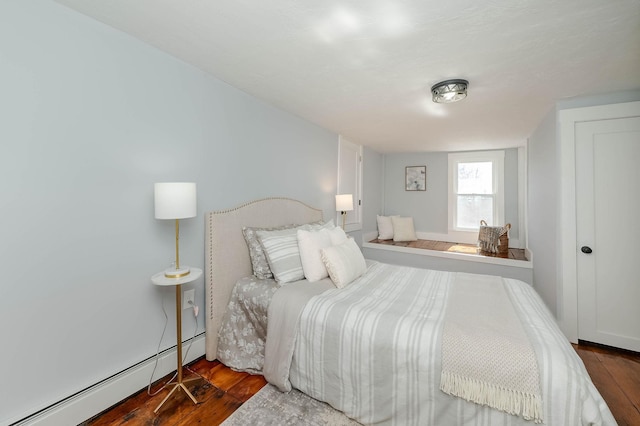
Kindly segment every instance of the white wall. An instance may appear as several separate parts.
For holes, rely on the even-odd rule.
[[[556,111],[554,107],[547,114],[530,138],[527,146],[528,194],[528,247],[533,254],[533,276],[534,286],[552,312],[556,314],[556,266],[558,241],[557,224],[557,202],[556,189],[558,185],[557,168],[556,127]]]
[[[195,181],[198,185],[198,218],[181,221],[181,263],[203,267],[204,245],[203,211],[227,208],[263,196],[290,196],[323,209],[326,218],[334,217],[338,136],[262,102],[131,37],[47,0],[0,1],[0,141],[2,148],[0,175],[0,254],[3,280],[0,289],[0,334],[4,342],[0,357],[0,375],[5,386],[0,403],[0,425],[17,420],[155,354],[164,319],[160,304],[164,297],[171,321],[161,349],[175,345],[173,291],[152,286],[149,277],[173,261],[173,222],[153,219],[153,182],[174,180]],[[196,298],[203,313],[203,280],[195,282]],[[184,321],[183,337],[193,334],[194,322],[190,317]]]
[[[384,215],[393,215],[412,216],[416,230],[423,232],[447,233],[448,221],[447,217],[448,205],[448,160],[447,153],[441,152],[426,152],[424,153],[394,153],[384,155]],[[422,166],[426,166],[426,191],[405,191],[405,167],[410,166]]]

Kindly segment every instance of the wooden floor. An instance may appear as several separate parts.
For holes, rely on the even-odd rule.
[[[623,352],[604,347],[581,343],[580,345],[573,345],[588,371],[594,384],[610,408],[619,426],[634,425],[640,425],[640,354],[631,352]]]
[[[187,366],[183,380],[196,379],[185,384],[199,402],[197,406],[182,392],[176,392],[161,408],[157,415],[153,412],[170,390],[163,390],[155,396],[149,396],[146,388],[101,414],[81,424],[82,426],[115,425],[178,425],[182,426],[202,424],[209,426],[219,425],[239,407],[267,383],[262,376],[236,372],[217,361],[210,362],[202,358]],[[168,376],[156,382],[152,387],[151,394],[155,393],[171,377]]]
[[[146,389],[132,396],[109,410],[82,424],[95,426],[100,425],[187,425],[204,424],[208,426],[218,425],[261,388],[265,385],[264,377],[235,372],[216,361],[212,362],[201,359],[191,364],[190,369],[204,378],[188,386],[200,403],[196,406],[182,393],[167,402],[156,415],[152,412],[169,391],[163,391],[152,397],[147,395]],[[584,363],[595,385],[609,406],[620,426],[631,425],[640,425],[640,354],[626,353],[589,345],[581,344],[574,347]],[[166,377],[151,389],[155,392],[169,377]],[[193,374],[185,377],[198,377]]]
[[[510,248],[508,249],[508,253],[503,254],[480,252],[479,248],[474,244],[455,243],[430,240],[421,240],[405,242],[395,242],[392,240],[380,240],[376,239],[369,242],[372,243],[422,249],[449,252],[469,254],[480,256],[505,258],[517,260],[527,260],[526,258],[524,249]]]

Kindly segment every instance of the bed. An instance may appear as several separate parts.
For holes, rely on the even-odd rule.
[[[552,425],[616,424],[608,407],[593,385],[583,365],[539,297],[525,282],[505,278],[403,267],[364,260],[362,275],[345,284],[338,275],[311,281],[304,278],[282,285],[271,279],[256,278],[242,228],[275,228],[295,224],[322,223],[322,211],[287,198],[271,198],[248,203],[232,210],[206,213],[206,296],[207,300],[206,359],[219,359],[234,369],[262,375],[281,390],[297,389],[336,408],[363,424],[515,425],[541,423]]]

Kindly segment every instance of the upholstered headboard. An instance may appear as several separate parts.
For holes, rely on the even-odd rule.
[[[216,358],[218,343],[218,332],[234,286],[237,280],[253,273],[247,245],[242,232],[242,227],[276,227],[291,224],[301,224],[322,220],[322,211],[296,200],[285,198],[268,198],[250,202],[232,209],[221,211],[207,212],[205,216],[205,293],[207,310],[206,317],[206,358],[211,361]]]

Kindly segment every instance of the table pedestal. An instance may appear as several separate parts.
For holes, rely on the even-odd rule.
[[[154,411],[156,415],[164,403],[168,401],[170,397],[180,391],[183,391],[192,400],[194,404],[198,404],[197,400],[187,388],[184,383],[189,381],[201,379],[198,378],[183,380],[182,349],[182,317],[181,284],[194,281],[202,275],[202,269],[192,268],[190,274],[182,277],[174,278],[165,277],[163,273],[156,274],[152,278],[153,283],[160,286],[175,285],[176,315],[177,352],[177,374],[175,382],[169,382],[166,386],[173,386],[173,388],[160,403]]]

